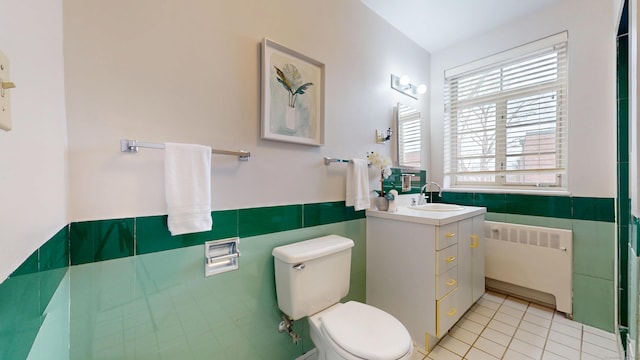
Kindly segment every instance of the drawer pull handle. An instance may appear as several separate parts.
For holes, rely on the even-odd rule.
[[[445,234],[445,237],[448,238],[452,238],[456,236],[456,234],[454,233],[449,232]]]
[[[454,316],[457,312],[457,309],[455,308],[451,308],[448,313],[446,314],[450,317]]]
[[[478,246],[478,239],[479,239],[478,235],[473,235],[471,236],[472,240],[472,244],[469,246],[472,248],[477,248]]]
[[[456,260],[456,257],[455,256],[451,256],[447,258],[444,260],[448,263],[450,263]]]
[[[454,279],[449,279],[445,284],[448,286],[452,286],[456,284],[458,282]]]

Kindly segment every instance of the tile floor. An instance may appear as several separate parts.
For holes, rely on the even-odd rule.
[[[624,359],[619,353],[615,335],[565,318],[563,314],[550,309],[515,298],[491,292],[487,292],[459,321],[431,352],[426,354],[421,350],[414,351],[413,360],[486,360],[504,359],[509,360],[529,360],[533,359],[552,360],[568,360]]]

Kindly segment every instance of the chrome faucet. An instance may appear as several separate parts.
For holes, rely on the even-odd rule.
[[[427,181],[423,187],[421,188],[418,203],[420,205],[426,203],[425,198],[428,199],[430,198],[429,202],[433,203],[433,197],[426,196],[426,192],[428,189],[429,185],[433,185],[437,187],[439,192],[438,191],[438,195],[441,199],[442,195],[442,190],[441,186],[437,183],[432,181]],[[423,197],[423,193],[425,193],[425,197]]]

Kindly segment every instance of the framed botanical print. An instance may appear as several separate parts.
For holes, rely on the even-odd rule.
[[[269,39],[265,38],[262,43],[261,116],[261,137],[265,139],[319,146],[324,145],[324,64],[288,48]]]

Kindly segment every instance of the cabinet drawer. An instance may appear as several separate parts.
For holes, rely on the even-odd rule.
[[[457,243],[458,239],[457,238],[457,223],[452,223],[450,224],[444,225],[437,227],[436,242],[436,250],[440,250],[450,246]]]
[[[457,266],[458,262],[458,246],[457,244],[436,252],[436,275],[441,275],[453,268]]]
[[[439,300],[450,292],[458,287],[458,267],[453,267],[445,273],[436,277],[436,300]]]
[[[436,337],[440,338],[445,335],[448,331],[464,313],[463,309],[458,309],[457,301],[458,289],[456,289],[440,300],[436,301]]]

